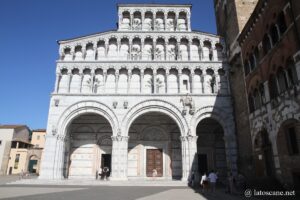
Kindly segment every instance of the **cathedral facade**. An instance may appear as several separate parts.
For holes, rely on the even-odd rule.
[[[57,60],[55,88],[51,96],[48,120],[45,150],[39,179],[93,179],[100,168],[109,167],[111,180],[146,179],[177,179],[186,181],[194,171],[196,175],[215,169],[223,181],[229,172],[236,173],[237,148],[230,90],[228,84],[228,66],[225,56],[225,47],[223,39],[215,35],[191,30],[191,5],[131,4],[118,4],[118,30],[59,41],[59,59]]]

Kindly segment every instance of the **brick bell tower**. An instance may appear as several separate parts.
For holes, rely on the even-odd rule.
[[[238,149],[238,170],[247,177],[251,179],[253,168],[252,147],[249,121],[248,117],[249,111],[247,101],[247,97],[245,89],[245,85],[244,74],[241,59],[240,48],[237,39],[252,13],[258,1],[259,0],[214,0],[215,11],[218,35],[224,37],[227,49],[227,58],[230,64],[230,69],[229,78],[232,95],[232,99],[236,124],[236,130]]]

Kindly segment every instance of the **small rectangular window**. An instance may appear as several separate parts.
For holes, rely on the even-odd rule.
[[[20,156],[20,154],[16,154],[14,166],[14,169],[18,169],[19,162]]]

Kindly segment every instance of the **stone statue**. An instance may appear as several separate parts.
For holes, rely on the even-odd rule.
[[[180,101],[183,105],[183,111],[182,111],[185,116],[187,110],[187,106],[189,108],[189,112],[192,116],[194,114],[195,110],[195,105],[193,100],[191,96],[190,97],[188,93],[185,97],[181,97]]]
[[[169,60],[175,60],[176,58],[176,49],[174,45],[169,45],[168,50]]]
[[[137,18],[134,18],[133,21],[133,29],[136,30],[140,30],[141,28],[141,19]]]
[[[164,47],[161,45],[157,45],[155,50],[156,58],[159,60],[164,60]]]
[[[152,28],[152,19],[150,18],[145,18],[144,23],[144,29],[147,30],[151,30]]]
[[[168,18],[166,21],[167,30],[172,31],[174,31],[174,20],[172,18]]]
[[[164,30],[164,28],[163,19],[159,18],[158,17],[155,21],[156,29],[159,30]]]

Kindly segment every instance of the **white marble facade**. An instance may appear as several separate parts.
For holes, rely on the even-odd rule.
[[[198,151],[202,142],[197,141],[197,124],[205,119],[214,119],[223,128],[223,141],[225,158],[220,165],[227,166],[228,171],[236,172],[236,143],[231,99],[228,84],[228,64],[224,58],[225,52],[224,41],[218,36],[197,31],[191,31],[190,23],[191,5],[122,4],[118,5],[119,25],[117,30],[66,40],[59,41],[59,59],[57,63],[55,88],[51,98],[48,121],[45,152],[42,164],[40,178],[45,179],[80,178],[94,178],[97,169],[103,165],[104,155],[111,155],[111,180],[125,180],[139,178],[145,179],[150,178],[147,174],[148,161],[148,149],[159,149],[162,153],[161,174],[160,179],[181,179],[186,181],[194,170],[198,176]]]

